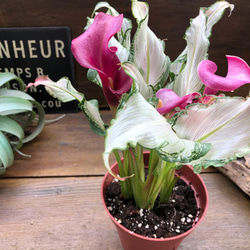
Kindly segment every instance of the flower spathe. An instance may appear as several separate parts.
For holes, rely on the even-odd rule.
[[[176,95],[174,91],[170,89],[161,89],[156,93],[156,97],[162,102],[162,106],[157,109],[157,111],[161,114],[165,114],[177,107],[184,110],[187,105],[192,103],[193,99],[197,96],[199,96],[199,93],[194,93],[186,95],[182,97],[180,97],[177,95]]]
[[[121,63],[119,59],[116,54],[117,48],[115,47],[109,47],[109,42],[112,36],[118,32],[121,28],[123,20],[123,15],[115,16],[110,15],[102,13],[98,13],[91,26],[82,34],[76,38],[72,42],[72,52],[75,58],[81,66],[98,71],[100,78],[101,78],[103,91],[107,102],[111,108],[115,108],[118,106],[121,95],[127,92],[130,88],[132,84],[132,80],[124,71],[121,67]]]
[[[165,114],[176,108],[183,109],[189,104],[194,103],[205,103],[209,104],[216,97],[208,95],[215,95],[219,91],[232,91],[236,89],[245,84],[250,83],[250,68],[246,62],[242,59],[238,57],[234,56],[226,56],[228,61],[228,72],[226,77],[217,76],[215,73],[217,70],[217,65],[213,62],[209,60],[203,60],[199,65],[197,71],[199,76],[205,87],[203,92],[203,96],[199,93],[193,93],[180,97],[171,89],[161,89],[156,93],[156,97],[162,102],[162,106],[157,109],[160,114]],[[197,98],[198,96],[198,100],[194,100]]]
[[[200,78],[205,85],[204,94],[215,94],[219,91],[232,91],[247,83],[250,83],[250,68],[246,62],[242,59],[238,57],[234,56],[226,56],[228,61],[228,72],[226,77],[217,76],[215,73],[217,70],[217,65],[213,62],[209,60],[205,60],[200,63],[198,67],[198,74]]]

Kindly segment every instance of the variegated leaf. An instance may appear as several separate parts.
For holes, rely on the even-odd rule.
[[[152,86],[147,84],[144,79],[141,73],[138,69],[133,63],[128,62],[122,64],[122,67],[127,74],[134,80],[134,83],[136,87],[145,99],[152,97],[153,93],[153,91]]]
[[[219,1],[204,10],[200,10],[199,16],[192,20],[190,26],[187,30],[185,36],[186,42],[187,40],[187,45],[185,49],[171,65],[171,72],[176,75],[176,79],[172,88],[179,97],[195,92],[199,92],[203,84],[198,77],[197,72],[197,68],[199,64],[202,60],[207,59],[207,53],[209,45],[208,39],[211,35],[211,31],[213,26],[220,20],[226,8],[230,8],[231,12],[235,6],[225,1]]]
[[[103,154],[104,162],[106,167],[110,172],[109,159],[110,153],[115,149],[124,150],[128,148],[129,146],[134,147],[138,144],[147,149],[152,149],[157,150],[160,156],[165,160],[171,162],[181,161],[186,163],[191,160],[199,158],[208,152],[210,145],[208,144],[179,139],[165,118],[158,113],[143,97],[140,93],[134,93],[129,96],[127,101],[117,113],[115,120],[112,120],[111,125],[107,130],[105,141],[105,151]]]
[[[217,167],[222,166],[238,157],[241,157],[250,152],[250,96],[247,99],[234,97],[225,97],[223,98],[219,98],[216,102],[209,106],[203,105],[193,105],[189,106],[182,116],[177,119],[173,127],[179,137],[183,139],[199,141],[200,142],[209,143],[212,145],[210,151],[204,156],[197,160],[191,162],[190,164],[194,166],[196,173],[200,171],[202,166],[206,167],[213,166]]]
[[[65,77],[66,78],[62,78],[57,82],[56,83],[52,81],[46,76],[41,76],[36,79],[35,83],[29,83],[28,87],[33,85],[36,86],[40,85],[44,85],[48,93],[54,97],[57,98],[63,102],[66,102],[71,101],[75,99],[79,101],[79,106],[84,113],[87,117],[90,123],[90,125],[94,132],[99,135],[105,135],[105,125],[101,118],[99,111],[98,104],[96,100],[88,101],[85,99],[84,94],[81,93],[76,90],[72,85],[69,79]]]
[[[137,67],[141,73],[143,77],[145,82],[149,85],[160,87],[164,84],[168,76],[169,72],[170,61],[168,57],[164,53],[165,46],[163,42],[156,37],[156,36],[148,26],[148,7],[147,3],[134,1],[132,4],[132,10],[133,14],[136,19],[138,24],[138,28],[135,34],[134,39],[134,62]]]
[[[80,108],[83,113],[85,114],[89,121],[90,126],[93,132],[97,134],[98,135],[104,136],[106,134],[106,130],[105,125],[100,115],[98,104],[98,101],[96,100],[92,100],[88,101],[84,99],[83,100],[79,105]]]
[[[186,32],[185,38],[187,42],[187,61],[185,67],[177,77],[174,83],[173,89],[176,94],[181,97],[194,92],[199,92],[203,84],[199,78],[197,72],[197,68],[200,62],[205,59],[209,44],[209,42],[205,34],[206,26],[206,17],[201,10],[199,16],[192,20],[190,28]]]
[[[212,28],[222,17],[226,8],[230,8],[230,15],[234,8],[234,4],[230,4],[226,1],[217,1],[207,9],[206,8],[205,15],[207,16],[206,35],[209,38],[211,35]]]
[[[71,83],[71,81],[66,77],[61,78],[61,79],[56,82],[54,82],[47,76],[39,76],[35,81],[35,83],[29,83],[27,87],[28,88],[31,86],[35,86],[44,85],[46,90],[49,94],[55,98],[57,98],[63,102],[68,102],[76,99],[80,102],[83,98],[83,94],[79,92],[75,89]]]

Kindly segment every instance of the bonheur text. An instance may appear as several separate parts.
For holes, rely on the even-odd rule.
[[[33,59],[38,58],[52,58],[50,57],[62,58],[66,57],[64,50],[65,46],[63,41],[61,40],[27,40],[28,41],[20,40],[11,40],[13,41],[3,40],[5,41],[0,41],[0,57],[1,59],[6,58],[10,59],[11,58],[29,58]],[[56,53],[54,54],[51,53]]]

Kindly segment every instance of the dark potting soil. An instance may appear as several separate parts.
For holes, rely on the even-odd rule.
[[[199,209],[198,209],[192,188],[183,181],[184,180],[179,179],[176,184],[173,192],[168,204],[165,204],[158,207],[157,200],[154,208],[149,211],[137,208],[132,199],[127,199],[122,198],[120,184],[118,180],[113,180],[106,190],[106,205],[110,213],[115,219],[129,230],[142,236],[154,238],[166,238],[175,236],[185,232],[191,228],[194,223],[196,217]]]

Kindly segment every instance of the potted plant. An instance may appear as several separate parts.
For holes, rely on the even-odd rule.
[[[28,94],[24,92],[26,86],[21,78],[10,72],[6,72],[4,73],[0,73],[0,174],[3,174],[5,172],[6,168],[12,165],[14,161],[14,155],[13,151],[17,151],[20,155],[28,156],[20,152],[20,148],[26,143],[32,140],[42,131],[45,121],[45,113],[43,107]],[[19,89],[12,89],[11,85],[12,81],[18,83]]]
[[[149,6],[144,2],[132,0],[132,13],[136,20],[138,26],[131,42],[132,24],[131,20],[125,18],[106,2],[101,2],[97,4],[92,15],[88,20],[84,33],[72,41],[72,53],[81,66],[88,68],[88,79],[102,87],[104,95],[114,117],[108,125],[104,123],[99,112],[98,102],[94,100],[87,101],[83,94],[75,90],[67,78],[62,78],[56,83],[52,81],[46,76],[41,76],[28,85],[44,85],[48,93],[61,100],[67,102],[75,99],[79,101],[79,108],[87,116],[91,129],[97,134],[105,137],[105,149],[103,154],[104,164],[108,171],[107,182],[103,182],[102,194],[106,192],[107,187],[115,179],[120,181],[121,197],[135,201],[136,208],[131,213],[131,218],[135,213],[143,214],[157,207],[162,208],[168,204],[178,178],[184,178],[189,185],[185,175],[186,164],[192,165],[192,174],[199,178],[198,174],[202,169],[211,166],[219,167],[250,152],[250,114],[250,98],[236,97],[228,97],[222,94],[216,95],[217,91],[231,91],[250,81],[250,69],[246,62],[236,56],[227,56],[228,62],[228,73],[226,77],[215,76],[216,64],[208,60],[209,39],[213,25],[218,22],[227,7],[233,10],[234,6],[225,1],[220,1],[207,8],[201,9],[198,16],[190,21],[190,25],[185,34],[187,46],[176,60],[172,61],[164,54],[165,46],[164,41],[158,39],[148,26]],[[167,249],[162,242],[167,242],[171,249],[176,249],[180,242],[182,236],[177,236],[177,243],[169,243],[174,237],[163,239],[146,238],[127,229],[128,236],[122,243],[125,249],[138,249],[138,243],[144,249]],[[112,152],[118,161],[110,168],[109,157]],[[204,206],[201,218],[205,215],[207,201],[205,197],[201,202]],[[102,7],[108,8],[107,13],[97,12]],[[132,243],[127,245],[128,240],[136,239],[137,243]],[[195,196],[200,196],[201,192],[206,196],[206,188]],[[148,248],[141,245],[144,240],[148,243]],[[119,227],[119,220],[111,219]],[[111,209],[106,209],[111,215]],[[154,246],[156,242],[161,245]]]

